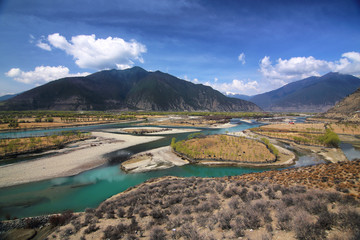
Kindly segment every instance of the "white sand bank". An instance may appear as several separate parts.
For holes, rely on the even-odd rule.
[[[225,128],[229,128],[237,126],[237,124],[227,123],[223,124],[216,124],[211,126],[210,128],[217,129]]]
[[[182,159],[173,153],[170,146],[166,146],[137,154],[127,161],[123,162],[121,165],[121,169],[129,173],[142,172],[169,168],[175,166],[180,166],[190,163],[187,161]]]
[[[90,169],[97,167],[106,163],[107,159],[105,159],[103,155],[107,153],[139,144],[157,140],[163,138],[158,136],[135,136],[119,134],[115,134],[100,132],[94,132],[91,134],[97,138],[78,143],[77,147],[69,149],[64,149],[60,153],[53,156],[41,158],[40,159],[0,166],[0,187],[12,186],[19,184],[37,181],[59,177],[71,176]]]

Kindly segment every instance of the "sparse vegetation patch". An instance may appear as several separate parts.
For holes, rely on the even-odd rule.
[[[276,160],[277,150],[274,146],[269,143],[266,145],[260,142],[242,137],[238,137],[225,135],[212,135],[210,136],[192,135],[186,140],[177,142],[173,138],[171,145],[175,151],[188,157],[191,159],[196,160],[208,159],[220,161],[228,161],[252,163],[260,163],[273,162]]]

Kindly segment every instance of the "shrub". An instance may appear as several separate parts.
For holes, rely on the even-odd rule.
[[[202,202],[195,208],[195,212],[212,212],[212,210],[210,206],[209,202],[205,201],[203,202]]]
[[[245,227],[253,229],[257,229],[257,228],[261,227],[261,220],[259,214],[259,212],[255,210],[252,206],[249,206],[244,209],[243,214],[244,219],[243,219]]]
[[[222,211],[218,213],[218,217],[219,225],[223,230],[227,229],[231,229],[231,226],[230,221],[232,220],[233,214],[231,210],[222,210]]]
[[[178,234],[186,240],[202,240],[203,238],[197,231],[195,227],[189,223],[185,223],[178,231]]]
[[[64,231],[63,235],[65,236],[69,236],[73,234],[74,233],[72,228],[68,227],[70,228],[66,228]]]
[[[123,224],[121,223],[116,226],[108,226],[104,231],[104,238],[107,239],[113,240],[120,239],[125,235],[126,231],[126,226]]]
[[[58,215],[54,215],[50,216],[49,221],[50,224],[54,226],[60,226],[64,225],[69,222],[73,215],[72,211],[68,210],[69,211],[64,211],[62,214]]]
[[[274,188],[269,187],[268,190],[265,191],[265,193],[269,198],[270,199],[276,199],[276,195],[274,190],[272,189]]]
[[[356,210],[352,209],[342,209],[338,215],[339,216],[340,224],[341,227],[360,231],[360,215]]]
[[[238,194],[240,198],[241,198],[243,202],[247,202],[248,201],[247,197],[248,189],[246,188],[242,188],[242,189]]]
[[[184,207],[182,212],[183,214],[187,214],[188,215],[192,213],[190,212],[192,212],[190,207]]]
[[[318,140],[323,144],[329,147],[334,147],[338,148],[340,143],[340,140],[337,134],[331,130],[330,129],[326,129],[326,131],[324,135],[320,136]]]
[[[260,193],[252,191],[249,191],[247,195],[247,199],[251,201],[254,200],[263,198],[262,197],[262,195]]]
[[[281,230],[290,231],[292,229],[291,222],[292,218],[289,212],[288,213],[288,209],[279,209],[281,210],[277,213],[278,225]]]
[[[157,209],[153,209],[150,213],[150,217],[151,216],[156,220],[165,220],[167,217],[165,211],[162,210],[158,208],[155,208]]]
[[[81,229],[81,224],[79,219],[74,219],[76,220],[72,220],[71,223],[74,227],[76,233],[77,232]]]
[[[125,212],[126,213],[124,209],[120,207],[121,208],[118,208],[117,212],[117,216],[121,218],[123,218],[125,216]]]
[[[235,221],[235,223],[231,225],[233,231],[236,238],[239,238],[245,236],[245,232],[244,231],[246,228],[242,218],[236,218]]]
[[[287,207],[295,205],[293,198],[290,196],[285,196],[281,199]]]
[[[89,234],[93,232],[95,232],[100,228],[94,224],[90,224],[84,231],[85,234]]]
[[[322,201],[317,198],[315,198],[315,199],[306,203],[306,209],[311,213],[316,215],[321,213],[327,211],[327,206]]]
[[[330,230],[331,228],[336,222],[337,215],[334,213],[329,213],[328,211],[324,211],[320,213],[318,217],[317,224],[323,229]]]
[[[32,228],[30,229],[37,228],[43,225],[43,221],[42,220],[35,217],[36,218],[27,218],[25,221],[27,229],[28,228]]]
[[[150,235],[150,240],[165,240],[167,239],[166,234],[164,230],[158,227],[154,227],[151,232]]]
[[[238,209],[240,205],[240,200],[239,202],[240,198],[237,196],[233,196],[230,200],[228,204],[231,210],[232,209]]]

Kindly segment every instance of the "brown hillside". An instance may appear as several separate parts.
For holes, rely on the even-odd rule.
[[[326,112],[324,116],[328,118],[333,118],[341,120],[350,121],[354,121],[359,122],[360,120],[360,88],[347,97],[342,100],[337,104]]]

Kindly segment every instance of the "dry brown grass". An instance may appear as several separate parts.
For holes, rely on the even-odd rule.
[[[35,118],[19,118],[18,120],[19,124],[19,128],[17,129],[28,129],[47,128],[68,127],[74,126],[91,125],[98,124],[102,124],[116,122],[121,122],[121,120],[107,119],[101,119],[97,120],[93,119],[90,118],[89,120],[80,118],[75,121],[71,121],[63,119],[59,117],[53,117],[54,121],[52,122],[35,122]],[[11,128],[9,128],[8,123],[4,124],[0,124],[0,130],[4,131],[9,130],[14,130]]]
[[[360,135],[360,126],[359,124],[351,123],[332,123],[331,125],[330,123],[330,128],[333,129],[334,132],[338,134],[343,134],[356,135]]]
[[[289,132],[298,132],[317,133],[324,133],[325,131],[325,124],[321,123],[297,123],[293,124],[275,124],[262,126],[259,128],[265,131],[273,131],[282,132],[280,131]]]
[[[201,138],[195,138],[188,140],[176,143],[176,151],[186,155],[192,159],[197,160],[209,159],[213,160],[232,161],[244,162],[253,163],[261,163],[272,162],[276,160],[275,155],[270,152],[266,145],[260,142],[253,140],[247,139],[243,137],[239,137],[224,135],[211,135]]]
[[[327,125],[323,123],[302,123],[300,124],[276,124],[263,126],[256,128],[251,129],[251,131],[255,132],[262,135],[272,138],[277,138],[275,139],[295,142],[298,144],[302,144],[316,146],[327,146],[328,144],[324,139],[325,134],[327,130],[332,130],[331,126]],[[336,133],[340,133],[338,132],[334,131]]]
[[[42,137],[21,138],[13,139],[0,139],[0,157],[4,157],[21,154],[38,151],[45,149],[56,148],[63,146],[65,144],[76,141],[88,139],[90,136],[90,134],[76,134],[72,133],[74,134],[57,135]]]

